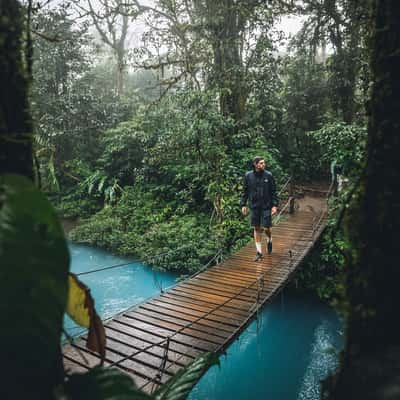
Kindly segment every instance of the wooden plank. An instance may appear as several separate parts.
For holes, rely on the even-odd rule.
[[[120,332],[111,328],[106,328],[106,332],[107,340],[113,342],[117,342],[132,348],[132,352],[126,354],[132,354],[134,351],[141,350],[146,353],[150,353],[162,358],[165,352],[164,345],[156,346],[157,341],[147,341],[143,339],[148,339],[144,334],[142,338],[137,338],[130,332],[130,334]],[[185,365],[191,362],[198,355],[197,351],[191,354],[184,354],[187,350],[187,348],[174,343],[170,343],[168,354],[168,360],[175,362],[181,361],[180,362]],[[157,338],[158,342],[159,338]],[[148,346],[152,345],[152,347]]]
[[[199,291],[198,289],[190,289],[178,287],[174,292],[175,295],[181,295],[182,298],[187,295],[195,297],[208,296],[208,292]],[[240,303],[237,307],[241,307],[241,315],[240,319],[247,316],[249,311],[257,296],[257,292],[254,292],[254,296],[251,299],[251,301],[248,301],[245,309]],[[217,315],[220,308],[224,310],[227,305],[231,308],[237,304],[237,300],[235,300],[230,297],[226,300],[224,305],[212,313]],[[262,295],[268,295],[271,286],[275,286],[277,283],[272,283],[264,282],[264,288],[262,291]],[[220,305],[224,303],[213,301],[211,299],[210,303],[214,302],[214,307],[211,308],[215,310],[215,307]]]
[[[220,293],[216,294],[216,292],[209,288],[205,287],[201,287],[197,286],[195,287],[188,282],[179,286],[174,289],[177,291],[183,291],[192,294],[201,298],[207,298],[216,303],[221,304],[225,303],[227,308],[223,312],[230,315],[238,314],[235,312],[229,310],[234,306],[238,310],[246,310],[251,302],[252,302],[250,297],[246,301],[244,300],[238,299],[228,295]],[[216,314],[220,314],[219,310]]]
[[[220,281],[210,280],[199,276],[187,283],[195,287],[197,286],[209,288],[219,293],[224,294],[230,297],[236,297],[240,300],[248,302],[252,302],[257,291],[257,286],[246,289],[246,287],[237,287],[236,285],[232,285],[218,282]],[[257,282],[257,280],[253,278],[253,282]],[[241,313],[246,314],[246,311]],[[235,306],[238,307],[238,305]]]
[[[178,319],[178,318],[184,321],[188,321],[193,322],[197,320],[197,317],[187,314],[178,312],[168,309],[157,306],[147,303],[142,305],[135,310],[143,310],[147,313],[157,313],[160,317],[164,317]],[[203,318],[199,321],[195,323],[212,329],[217,328],[220,330],[224,330],[230,332],[234,330],[234,327],[231,325],[227,325],[220,321],[214,321],[207,318]]]
[[[216,345],[212,342],[199,339],[188,336],[182,333],[174,333],[174,331],[163,328],[157,327],[153,325],[146,323],[138,321],[134,321],[134,323],[131,319],[124,317],[118,317],[112,321],[114,325],[117,324],[121,324],[120,329],[125,329],[125,327],[131,327],[146,333],[150,333],[154,335],[159,336],[160,339],[164,339],[174,334],[174,335],[171,340],[178,343],[203,351],[211,351],[215,349]]]
[[[233,274],[229,274],[229,279],[227,279],[221,278],[219,274],[215,274],[213,271],[209,271],[207,275],[203,275],[204,278],[208,278],[211,280],[215,279],[222,283],[240,288],[246,288],[250,289],[252,287],[255,292],[257,291],[257,281],[255,280],[248,280],[244,278],[242,282],[239,276],[235,277],[234,278]],[[272,279],[272,277],[269,278]]]
[[[164,338],[150,333],[146,331],[137,329],[127,325],[123,325],[118,323],[114,321],[108,321],[107,328],[114,331],[114,332],[134,337],[134,338],[139,339],[145,338],[149,343],[149,347],[150,345],[153,347],[157,346],[164,349],[165,343]],[[170,342],[170,347],[173,351],[178,352],[186,356],[197,357],[202,354],[202,351],[190,345],[177,342],[174,338]]]
[[[218,316],[231,318],[240,319],[243,314],[243,310],[245,310],[249,303],[233,299],[229,296],[220,294],[215,295],[215,291],[206,287],[203,288],[198,286],[195,287],[189,284],[185,284],[175,288],[175,289],[171,294],[163,296],[163,298],[158,300],[170,303],[173,301],[180,301],[180,305],[184,307],[190,308],[198,311],[207,312],[211,310],[215,310],[213,313]],[[194,302],[188,302],[182,303],[182,300],[172,298],[179,292],[184,292],[192,295],[202,300],[209,300],[208,302],[202,305],[195,304]],[[215,309],[215,305],[221,305],[221,308]],[[229,302],[224,305],[228,300]]]
[[[163,302],[159,302],[156,300],[149,300],[148,304],[158,305],[158,306],[181,313],[191,315],[202,319],[207,319],[212,321],[221,322],[227,325],[237,326],[240,325],[241,320],[231,317],[224,317],[216,314],[218,313],[216,312],[206,315],[205,317],[204,312],[201,312],[176,305]]]
[[[127,368],[138,373],[143,376],[149,374],[148,378],[152,379],[158,372],[163,358],[155,357],[145,352],[138,353],[137,349],[131,348],[128,346],[124,346],[115,342],[111,343],[111,347],[108,343],[106,354],[107,365],[120,362],[119,367]],[[85,349],[85,344],[79,340],[73,345],[81,350]],[[171,370],[168,374],[172,376],[182,367],[174,363],[174,370]],[[129,354],[137,354],[134,356],[121,362]],[[125,349],[126,353],[120,351]]]
[[[155,319],[160,321],[171,322],[176,325],[180,327],[186,326],[190,323],[191,328],[203,333],[210,334],[224,338],[228,337],[232,330],[227,330],[219,328],[219,329],[212,328],[209,326],[199,323],[186,320],[176,317],[171,317],[167,315],[154,312],[147,310],[143,310],[142,308],[138,308],[133,311],[126,313],[129,315],[133,313],[148,317],[151,317]]]
[[[216,275],[201,275],[198,279],[211,282],[217,282],[224,285],[238,288],[243,289],[247,287],[249,291],[257,291],[257,286],[256,284],[258,279],[264,277],[264,279],[268,278],[266,272],[270,271],[266,268],[262,273],[258,273],[252,277],[246,276],[246,274],[241,271],[235,271],[229,268],[225,268],[222,266],[217,269],[211,269],[209,272]],[[217,278],[217,274],[228,277],[233,282],[225,282]]]
[[[67,356],[63,355],[63,360],[64,368],[67,373],[67,374],[74,373],[86,373],[91,368],[82,366],[81,364],[74,361],[68,358]]]
[[[266,254],[260,262],[253,262],[255,250],[254,244],[250,243],[221,264],[212,267],[190,279],[182,282],[165,293],[152,299],[117,316],[108,322],[105,327],[107,339],[106,366],[118,362],[118,367],[131,375],[148,393],[159,384],[155,382],[165,355],[165,338],[171,337],[164,371],[160,381],[164,382],[205,351],[222,350],[235,338],[252,317],[257,306],[272,299],[292,275],[324,228],[326,219],[307,211],[300,211],[293,215],[288,215],[273,228],[274,241],[272,254]],[[75,346],[64,347],[64,366],[71,371],[84,372],[99,362],[98,355],[87,350],[83,341],[78,340]],[[85,355],[87,366],[77,352],[78,348]],[[314,227],[318,220],[322,224],[316,231]]]
[[[199,297],[205,295],[215,300],[217,298],[221,300],[218,304],[221,306],[218,308],[211,306],[205,307],[197,306],[191,303],[190,306],[188,303],[181,300],[175,299],[165,296],[162,300],[163,303],[173,304],[182,307],[182,309],[189,309],[201,312],[201,315],[211,312],[214,316],[226,319],[240,321],[242,318],[241,314],[236,313],[238,312],[231,311],[232,306],[224,308],[224,303],[230,301],[230,302],[235,301],[236,303],[240,302],[237,300],[233,300],[229,297],[224,297],[221,295],[216,296],[212,290],[202,289],[198,288],[194,289],[188,285],[189,286],[180,286],[178,290],[188,293],[190,293]],[[252,304],[249,302],[244,304],[240,300],[241,308],[243,311],[245,306],[249,307]]]
[[[200,294],[199,298],[203,298],[208,299],[207,295],[200,296],[205,292],[208,293],[217,293],[231,299],[223,309],[241,315],[247,315],[247,311],[242,311],[248,309],[248,304],[252,303],[257,292],[257,290],[252,288],[246,289],[246,287],[239,287],[216,281],[207,280],[199,276],[196,280],[188,282],[185,287],[186,288]],[[210,299],[209,304],[220,304],[220,302],[215,302]],[[179,292],[179,288],[173,292],[175,293]],[[229,306],[232,310],[228,309]]]
[[[117,367],[141,380],[141,384],[145,384],[149,380],[156,376],[158,369],[146,366],[142,363],[131,360],[125,360]],[[100,365],[100,357],[92,352],[77,344],[75,345],[71,345],[69,349],[64,354],[65,357],[83,366],[85,362],[80,355],[83,354],[87,361],[90,368]],[[104,366],[111,366],[115,362],[120,361],[122,357],[111,352],[106,352],[106,361],[104,362]]]
[[[193,289],[195,291],[197,290],[188,286],[186,287],[190,290],[182,290],[183,287],[178,287],[174,288],[163,295],[165,297],[175,297],[173,296],[181,297],[185,297],[185,301],[191,304],[201,305],[214,308],[215,305],[221,304],[212,299],[207,296],[197,292],[193,293]],[[223,308],[225,312],[241,315],[246,313],[240,310],[242,303],[232,301]]]
[[[82,367],[90,369],[100,364],[100,356],[92,354],[89,350],[85,348],[84,350],[78,349],[70,344],[65,346],[64,345],[63,353],[64,357],[82,366]]]
[[[208,280],[212,282],[216,282],[230,284],[233,286],[237,286],[241,288],[244,288],[256,282],[256,279],[252,278],[248,278],[239,274],[233,272],[228,269],[223,270],[215,268],[211,268],[205,273],[200,274],[199,278]]]
[[[100,357],[87,350],[80,349],[71,345],[66,345],[63,350],[64,364],[68,364],[69,368],[74,372],[84,372],[100,364]],[[120,368],[123,372],[127,373],[132,376],[137,384],[142,385],[146,384],[149,381],[143,376],[132,369],[128,366],[121,366]],[[104,366],[109,366],[111,362],[104,362]],[[85,358],[85,360],[81,357],[82,353]]]
[[[114,339],[111,337],[107,337],[107,344],[106,349],[124,356],[134,353],[142,349],[138,347],[133,347],[131,342],[127,344],[119,340]],[[154,346],[148,350],[138,354],[135,359],[141,358],[142,353],[148,357],[150,361],[150,365],[159,366],[164,358],[165,350],[162,348]],[[186,357],[182,357],[177,353],[173,351],[169,350],[167,354],[167,363],[174,363],[179,366],[184,366],[193,360],[193,358]]]
[[[173,333],[178,331],[184,335],[203,340],[216,344],[221,344],[227,336],[214,335],[210,332],[205,333],[194,329],[188,324],[183,326],[178,324],[165,321],[139,314],[135,312],[131,312],[123,315],[130,318],[134,321],[138,321],[146,323],[153,326],[169,330]]]

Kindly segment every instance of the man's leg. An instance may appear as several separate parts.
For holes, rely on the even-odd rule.
[[[250,209],[251,225],[253,226],[254,232],[254,238],[257,251],[254,261],[259,261],[262,257],[262,251],[261,232],[262,234],[261,226],[261,222],[262,210],[257,208],[253,209]]]
[[[257,261],[261,259],[262,257],[262,248],[261,235],[261,231],[260,226],[254,226],[254,238],[257,252],[256,254],[255,261]]]
[[[268,254],[270,254],[272,251],[272,232],[271,227],[265,227],[266,241],[267,241],[266,244]]]
[[[269,255],[272,251],[272,233],[271,229],[272,225],[272,219],[271,210],[269,209],[265,209],[264,211],[263,209],[262,221],[262,225],[264,228],[266,236],[266,244],[267,252]]]

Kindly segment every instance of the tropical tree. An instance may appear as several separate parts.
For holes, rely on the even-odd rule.
[[[105,76],[100,68],[94,68],[91,59],[96,56],[96,50],[93,46],[85,24],[78,24],[70,17],[68,7],[62,5],[55,9],[45,9],[35,14],[33,20],[36,27],[33,44],[34,54],[32,96],[32,112],[37,134],[35,138],[35,153],[41,167],[42,183],[46,190],[63,189],[65,164],[75,158],[87,163],[90,169],[101,151],[100,141],[103,131],[129,117],[136,98],[132,96],[129,100],[116,96],[114,87],[106,84],[109,80],[109,76]]]
[[[141,10],[129,1],[115,0],[104,0],[97,2],[90,0],[81,1],[72,0],[77,9],[83,17],[88,16],[104,45],[110,49],[115,60],[116,67],[115,80],[115,88],[117,96],[121,96],[124,92],[124,86],[127,74],[128,58],[129,29],[131,23],[140,16]]]
[[[8,399],[87,399],[184,399],[197,380],[215,357],[206,356],[198,359],[152,396],[147,395],[139,390],[130,378],[117,370],[98,367],[86,374],[65,374],[60,345],[64,311],[67,304],[69,257],[68,250],[60,224],[53,209],[47,199],[33,184],[32,141],[32,125],[28,104],[28,94],[30,70],[30,33],[27,34],[27,48],[22,36],[30,29],[24,29],[24,11],[16,0],[5,0],[0,5],[1,16],[0,23],[0,81],[6,95],[0,97],[0,137],[5,144],[0,151],[1,168],[0,183],[0,253],[3,262],[0,271],[0,319],[1,325],[0,340],[8,345],[2,346],[1,357],[8,362],[0,368],[3,380],[0,390],[1,398]],[[28,22],[31,11],[28,6]]]
[[[337,118],[349,124],[353,122],[359,112],[363,112],[362,108],[363,100],[360,96],[360,89],[363,85],[363,81],[367,80],[364,60],[367,56],[365,39],[369,28],[368,8],[358,1],[336,0],[306,0],[299,8],[299,12],[306,17],[303,27],[298,36],[298,43],[303,47],[308,47],[313,55],[317,57],[318,49],[323,50],[318,54],[327,64],[330,74],[329,80],[331,91],[330,99]],[[331,55],[326,51],[327,47],[331,49]]]
[[[247,100],[254,86],[257,68],[273,60],[272,53],[274,42],[271,32],[273,17],[279,11],[261,2],[243,0],[239,1],[229,0],[217,3],[212,1],[180,1],[174,2],[159,0],[154,7],[141,6],[148,14],[148,24],[151,29],[145,33],[144,67],[166,70],[164,83],[166,91],[178,84],[199,89],[214,89],[218,90],[219,110],[223,116],[231,118],[235,121],[235,129],[238,129],[245,113]],[[229,144],[229,134],[224,139],[226,144]],[[151,50],[157,48],[156,54]]]
[[[400,111],[400,72],[398,22],[400,15],[400,4],[393,0],[389,1],[375,0],[373,4],[373,26],[371,46],[371,62],[372,88],[369,112],[368,138],[366,162],[358,183],[351,193],[350,207],[346,209],[345,224],[351,250],[347,253],[346,301],[344,305],[347,315],[346,342],[339,373],[327,383],[326,398],[335,399],[352,399],[356,398],[371,399],[396,398],[399,391],[397,368],[400,362],[398,353],[400,332],[400,327],[396,318],[400,301],[400,296],[397,284],[400,278],[396,262],[398,245],[397,240],[400,230],[400,220],[397,212],[399,205],[399,179],[398,156],[399,148],[398,131]]]

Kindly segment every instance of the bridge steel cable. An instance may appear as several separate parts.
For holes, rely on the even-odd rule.
[[[131,265],[136,261],[132,261],[124,263],[118,264],[117,264],[100,268],[82,272],[74,274],[77,276],[79,276],[100,272],[106,270],[123,267],[126,266]],[[181,247],[164,253],[161,253],[149,258],[149,260],[153,261],[157,259],[168,255],[173,254],[187,247]]]
[[[134,261],[129,261],[131,262],[122,263],[109,266],[103,267],[97,269],[76,273],[74,274],[77,276],[81,276],[99,272],[111,269],[118,268],[130,265],[134,263]],[[187,248],[185,247],[181,247],[173,250],[169,250],[168,252],[161,253],[149,258],[149,260],[153,261],[159,258],[161,258],[177,252],[181,250]],[[280,190],[278,194],[278,196],[280,196],[286,188],[291,181],[293,177],[289,177],[283,186]],[[222,250],[223,249],[218,250],[221,252]]]
[[[242,288],[240,291],[202,315],[194,320],[186,324],[165,338],[156,343],[151,344],[142,349],[136,351],[109,365],[108,367],[119,366],[123,362],[130,359],[143,352],[147,351],[153,347],[161,347],[167,340],[171,340],[172,338],[205,318],[239,297],[242,294],[252,288],[257,284],[259,288],[261,287],[260,282],[265,280],[265,276],[273,271],[273,267],[265,271],[250,284]],[[177,361],[183,357],[188,355],[190,351],[184,353],[168,365],[168,368],[177,363]],[[247,319],[251,317],[253,313],[254,305],[253,303],[248,309],[242,311],[247,311],[248,315]],[[260,288],[254,292],[253,298],[255,296],[255,303],[259,303],[260,292],[259,294]],[[289,200],[286,205],[281,210],[277,217],[288,207]],[[242,325],[242,323],[236,325],[235,333]],[[184,280],[185,281],[198,274],[196,273]],[[148,385],[151,381],[148,381],[143,387]],[[262,305],[256,304],[257,309]],[[192,345],[190,349],[194,349]],[[165,368],[166,364],[165,362],[164,367]]]
[[[187,281],[191,279],[208,269],[212,262],[218,259],[218,257],[222,255],[222,249],[219,249],[215,255],[201,268],[188,277],[176,283],[165,288],[164,291],[171,289],[183,282]],[[131,262],[129,263],[118,264],[111,266],[102,268],[81,273],[75,275],[79,276],[102,271],[110,269],[117,268],[133,264]],[[280,217],[289,205],[289,198],[284,207],[280,210],[279,214],[274,217],[273,222],[278,224]],[[181,249],[179,248],[174,250],[157,255],[153,258],[158,258],[170,254],[175,253]],[[280,195],[290,182],[291,178],[290,176],[278,194]],[[141,302],[134,305],[136,308],[150,299],[146,299]],[[132,306],[120,312],[119,315],[121,315],[132,308]],[[102,321],[106,323],[114,317],[111,317]],[[83,332],[78,332],[75,337],[80,336]],[[76,327],[77,329],[81,329],[80,327]],[[66,338],[69,340],[69,337]]]
[[[178,334],[189,328],[200,321],[207,318],[211,314],[235,300],[242,294],[257,285],[257,287],[252,296],[247,297],[255,298],[254,302],[249,306],[247,310],[241,309],[247,312],[247,317],[244,322],[238,324],[231,322],[236,328],[230,337],[235,337],[237,333],[249,320],[254,314],[254,307],[257,312],[262,305],[261,298],[261,292],[264,288],[265,277],[272,272],[274,268],[270,268],[261,274],[250,284],[240,290],[225,301],[219,304],[204,314],[194,320],[189,322],[157,343],[153,343],[128,355],[117,361],[109,364],[107,368],[115,366],[125,369],[126,368],[120,364],[154,347],[161,347],[164,343],[164,354],[158,372],[155,377],[141,386],[142,388],[151,383],[161,383],[161,379],[165,370],[170,368],[178,362],[183,357],[189,355],[190,351],[194,349],[194,344],[190,346],[188,351],[182,354],[171,362],[167,364],[168,358],[169,344],[171,339]],[[213,261],[217,260],[223,249],[220,249],[208,263],[199,270],[184,280],[185,281],[191,279],[209,267]],[[279,222],[282,215],[289,205],[290,197],[285,205],[274,219],[275,223]],[[293,261],[292,255],[294,251],[289,250],[290,262],[291,266]],[[280,192],[290,183],[290,177]],[[306,245],[302,253],[306,252],[309,245]],[[123,315],[127,310],[118,314]],[[223,344],[216,350],[219,351]],[[176,286],[180,282],[168,288]],[[319,228],[316,225],[314,229]],[[139,303],[133,307],[139,306]],[[280,260],[284,258],[283,255]]]

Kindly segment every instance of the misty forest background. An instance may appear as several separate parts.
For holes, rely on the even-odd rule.
[[[221,249],[226,253],[244,244],[252,236],[248,221],[240,216],[239,199],[243,175],[255,155],[262,154],[280,186],[292,175],[296,182],[330,181],[330,164],[334,161],[343,166],[344,173],[350,180],[355,176],[363,153],[366,134],[365,102],[369,87],[368,48],[369,17],[364,7],[348,1],[302,2],[292,6],[284,2],[224,1],[157,1],[149,5],[119,0],[63,2],[56,7],[39,7],[33,14],[33,83],[31,100],[36,136],[35,149],[42,189],[49,195],[62,218],[79,218],[79,226],[70,233],[70,239],[100,246],[120,254],[132,255],[159,267],[184,272],[196,271]],[[324,262],[313,262],[314,268],[298,278],[328,299],[336,289],[334,280],[319,279],[338,273],[337,251],[329,248],[324,251]],[[289,16],[300,18],[304,27],[290,39],[279,28],[280,20]]]

